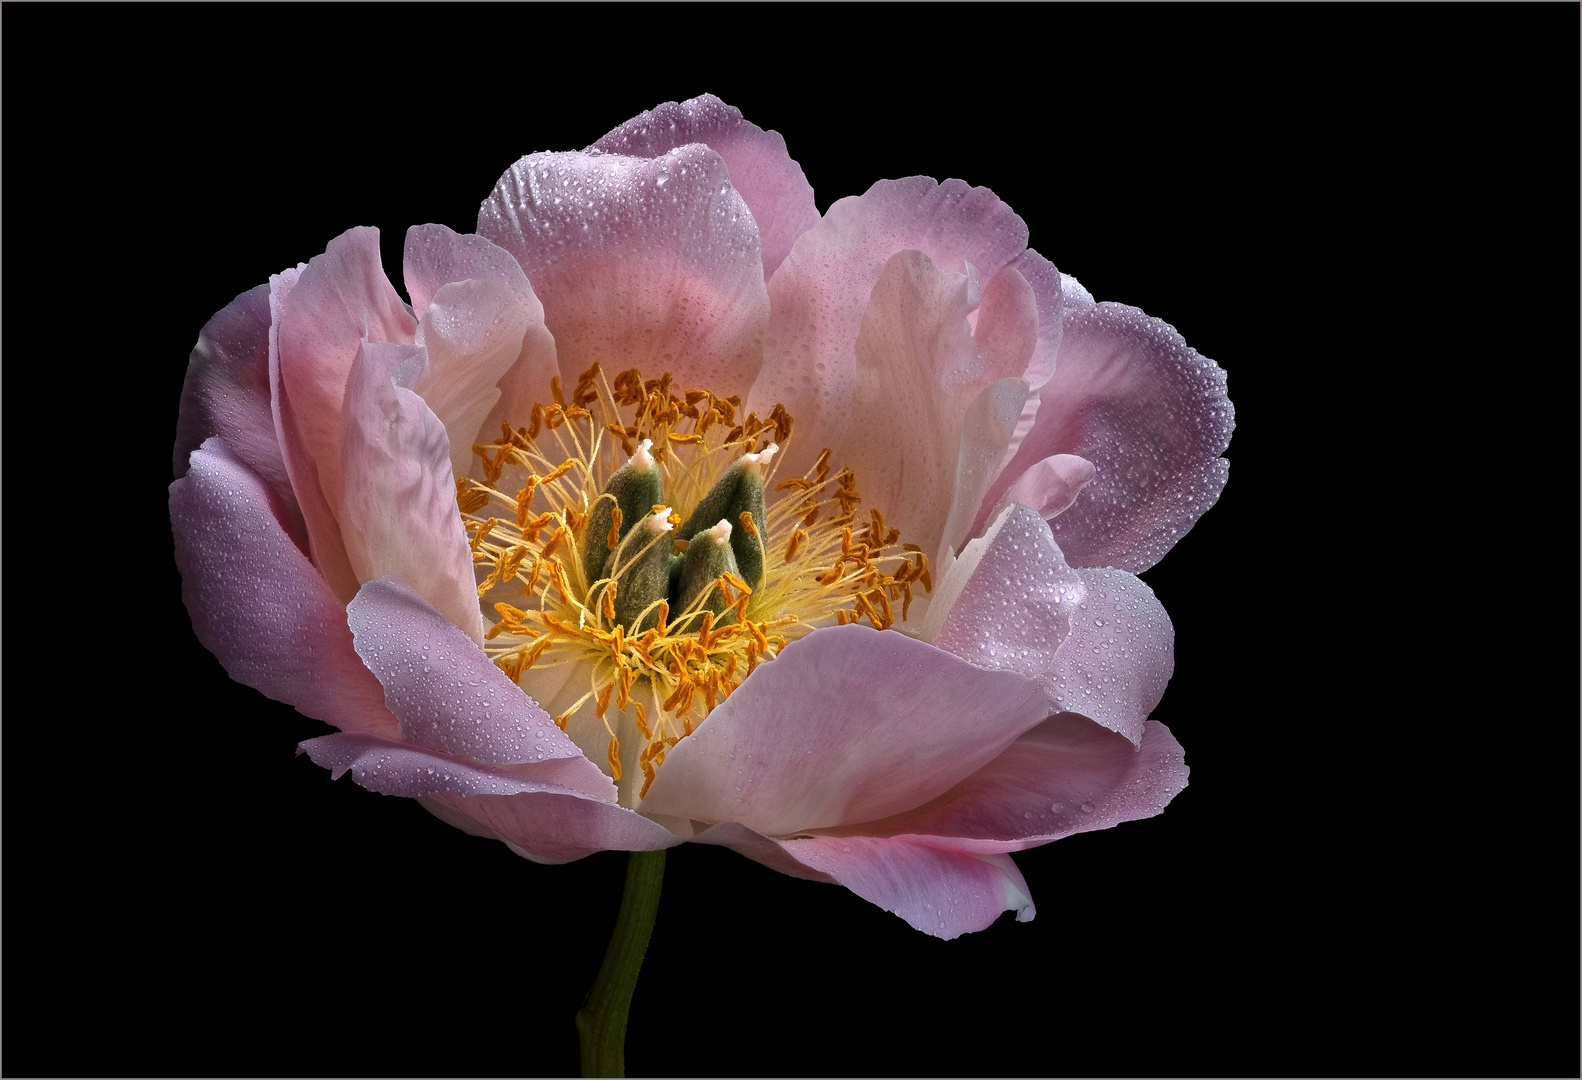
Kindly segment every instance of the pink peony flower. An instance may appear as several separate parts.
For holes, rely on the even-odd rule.
[[[882,182],[820,214],[782,139],[708,96],[646,112],[580,152],[531,154],[510,167],[481,208],[475,236],[428,224],[406,235],[403,302],[380,268],[376,230],[350,229],[317,257],[239,296],[205,326],[190,360],[178,427],[171,509],[184,597],[197,634],[233,677],[340,730],[301,745],[314,761],[379,793],[416,798],[442,819],[540,862],[563,863],[603,849],[658,850],[686,841],[723,845],[793,876],[835,882],[945,939],[1035,908],[1009,853],[1159,812],[1187,783],[1181,747],[1150,715],[1171,675],[1173,626],[1138,573],[1155,564],[1219,496],[1233,419],[1223,372],[1157,319],[1094,297],[1027,246],[1024,223],[986,189],[918,177]]]

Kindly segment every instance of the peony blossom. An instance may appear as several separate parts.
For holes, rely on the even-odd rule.
[[[481,206],[475,235],[424,224],[406,234],[403,301],[381,268],[375,229],[352,228],[316,257],[239,296],[205,326],[190,359],[178,426],[170,504],[184,599],[199,637],[234,678],[339,729],[301,744],[313,761],[378,793],[415,798],[444,820],[541,863],[695,842],[724,846],[790,875],[838,884],[944,939],[1035,909],[1010,853],[1159,812],[1187,783],[1181,745],[1150,715],[1172,673],[1173,626],[1141,579],[1220,495],[1233,419],[1223,372],[1161,321],[1094,296],[1028,246],[1025,224],[987,189],[918,177],[880,182],[822,214],[783,139],[708,96],[647,111],[580,152],[529,154],[510,167]]]

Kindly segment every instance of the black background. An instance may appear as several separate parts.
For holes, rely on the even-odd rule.
[[[405,227],[434,220],[466,232],[498,174],[525,152],[580,148],[644,108],[711,90],[787,140],[823,208],[881,178],[924,173],[989,186],[1029,222],[1032,245],[1096,293],[1160,316],[1227,370],[1238,421],[1226,493],[1161,565],[1145,574],[1177,626],[1176,674],[1156,714],[1185,745],[1192,784],[1161,816],[1017,855],[1039,916],[941,943],[837,887],[791,880],[720,848],[675,848],[630,1027],[632,1074],[1576,1075],[1576,746],[1570,633],[1535,647],[1501,608],[1504,591],[1558,590],[1567,627],[1573,519],[1506,522],[1502,492],[1546,459],[1568,493],[1576,422],[1577,8],[982,8],[606,9],[354,7],[355,33],[317,8],[92,10],[7,6],[5,13],[5,421],[4,1072],[22,1074],[576,1074],[574,1014],[596,970],[620,895],[623,854],[541,867],[293,756],[295,744],[329,729],[230,680],[192,636],[173,563],[165,491],[185,357],[210,314],[353,225],[377,225],[396,282]],[[1557,423],[1565,445],[1550,459],[1528,453]]]

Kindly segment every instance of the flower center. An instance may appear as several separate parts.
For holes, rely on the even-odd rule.
[[[587,691],[555,719],[562,728],[590,699],[610,738],[608,757],[615,780],[621,780],[620,739],[608,711],[630,712],[644,745],[637,760],[644,774],[643,796],[669,749],[686,736],[762,662],[772,660],[785,645],[821,626],[868,620],[880,630],[907,619],[915,582],[931,589],[927,556],[915,545],[903,544],[876,507],[859,526],[857,478],[849,467],[832,473],[827,447],[803,477],[777,478],[775,454],[792,436],[793,420],[778,403],[764,421],[752,414],[737,422],[742,400],[693,388],[676,397],[670,373],[646,382],[634,368],[608,381],[597,364],[581,375],[568,401],[557,378],[550,381],[552,404],[534,404],[527,427],[502,426],[500,438],[474,449],[484,478],[457,480],[458,504],[480,576],[479,597],[491,596],[498,620],[485,635],[488,655],[516,682],[528,668],[577,665],[586,669]]]

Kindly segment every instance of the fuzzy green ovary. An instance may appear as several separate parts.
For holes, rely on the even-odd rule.
[[[750,513],[755,530],[763,530],[767,521],[761,463],[742,459],[726,470],[677,531],[662,537],[651,508],[665,503],[661,471],[648,455],[645,444],[628,464],[613,474],[591,509],[584,542],[584,570],[589,583],[608,577],[616,580],[615,621],[635,635],[656,624],[655,611],[642,615],[660,600],[667,600],[673,620],[710,588],[714,591],[701,606],[719,616],[729,605],[714,583],[728,571],[756,590],[763,584],[765,539],[743,526],[742,513]],[[621,510],[618,575],[616,554],[607,545],[616,506]],[[630,535],[640,523],[655,535]],[[684,552],[676,553],[672,540],[686,542]]]
[[[721,519],[715,527],[698,532],[691,538],[685,554],[681,559],[676,584],[671,594],[680,600],[678,611],[688,611],[702,595],[701,609],[720,615],[732,607],[715,583],[725,574],[742,577],[733,554],[731,540],[735,534],[728,521]],[[722,626],[734,620],[733,612],[729,617],[717,620],[715,625]]]
[[[651,513],[652,507],[663,502],[663,486],[660,468],[646,452],[649,444],[646,439],[631,461],[611,476],[600,497],[592,506],[584,535],[583,567],[587,582],[591,583],[606,575],[604,569],[611,553],[607,538],[614,519],[613,510],[618,507],[621,512],[621,524],[618,536],[622,540]]]
[[[767,522],[761,465],[743,458],[729,468],[702,499],[676,534],[678,539],[692,540],[697,534],[723,520],[731,525],[730,546],[740,577],[755,591],[762,585],[764,574],[763,553],[769,543],[766,535],[756,536],[743,525],[741,513],[751,512],[754,528],[762,532]]]
[[[613,578],[617,589],[614,603],[615,621],[636,635],[657,623],[657,611],[648,611],[657,601],[667,599],[670,591],[671,536],[664,512],[641,517],[642,528],[626,537],[618,550],[607,557],[601,576]]]

